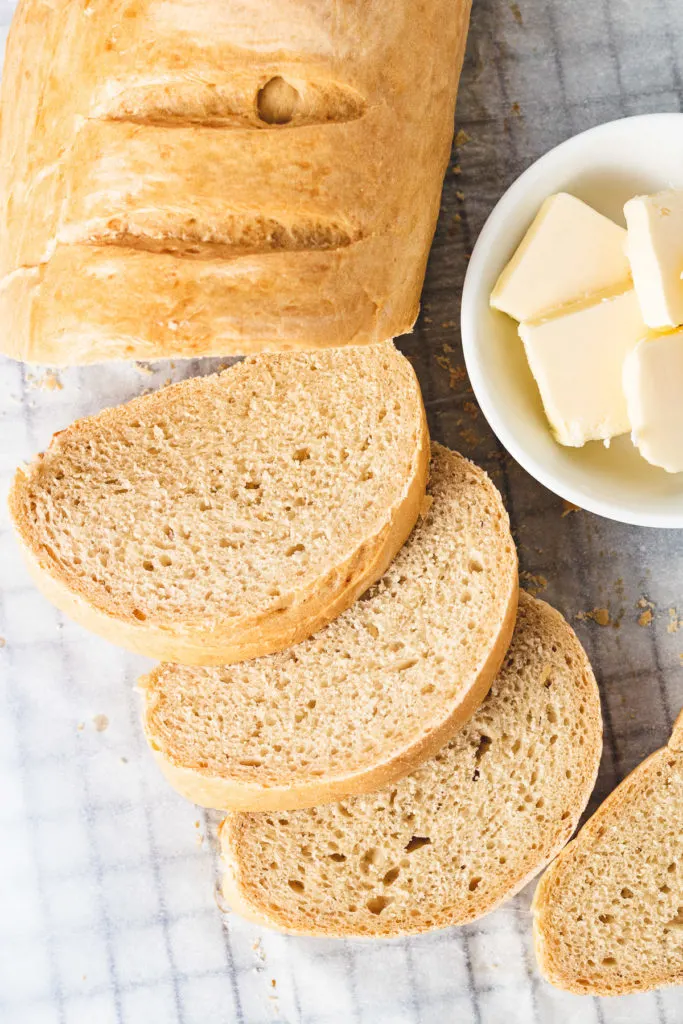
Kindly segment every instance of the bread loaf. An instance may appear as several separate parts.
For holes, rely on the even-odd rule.
[[[428,500],[422,518],[382,579],[346,612],[315,637],[285,652],[234,667],[204,669],[162,664],[144,680],[144,722],[148,740],[171,784],[196,803],[217,808],[292,808],[332,800],[349,793],[368,791],[408,772],[445,742],[483,699],[507,649],[514,622],[517,594],[516,556],[501,498],[485,473],[460,456],[434,444]]]
[[[57,365],[120,358],[148,359],[334,346],[385,340],[409,330],[414,322],[452,136],[454,105],[469,16],[469,0],[397,0],[386,6],[374,0],[265,0],[248,4],[227,0],[20,0],[10,34],[2,83],[0,155],[0,314],[4,324],[0,352],[32,362]]]
[[[577,994],[612,995],[646,991],[660,986],[683,984],[683,714],[679,715],[668,745],[652,754],[615,789],[542,877],[534,898],[534,935],[538,964],[548,982]]]
[[[38,585],[57,606],[88,628],[123,646],[160,659],[205,664],[223,664],[279,650],[308,637],[350,604],[381,575],[412,529],[425,493],[430,448],[419,386],[409,362],[389,343],[361,348],[253,357],[216,376],[191,379],[77,422],[55,436],[46,452],[16,476],[9,502],[19,540]]]
[[[401,781],[372,794],[355,797],[336,804],[291,812],[228,815],[219,832],[225,868],[223,891],[227,903],[240,913],[273,928],[319,935],[393,936],[469,922],[491,911],[525,884],[565,843],[575,827],[594,784],[601,751],[600,705],[596,683],[581,645],[561,616],[547,605],[521,593],[517,623],[510,650],[486,700],[473,717],[438,754]]]

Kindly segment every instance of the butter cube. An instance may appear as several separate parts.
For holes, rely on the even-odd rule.
[[[551,317],[522,323],[519,329],[531,370],[539,388],[545,411],[556,439],[563,445],[578,447],[591,440],[606,440],[629,430],[630,424],[622,382],[624,359],[649,332],[642,319],[635,290],[630,290],[577,304]]]
[[[623,381],[632,433],[632,440],[647,461],[672,473],[683,472],[683,329],[675,332],[641,341],[625,360]]]
[[[585,299],[592,294],[612,290],[624,290],[631,287],[630,267],[625,251],[626,231],[575,197],[566,193],[559,193],[546,199],[511,260],[501,274],[491,294],[490,305],[520,321],[536,319],[560,307]]]
[[[681,276],[683,269],[683,192],[671,189],[648,196],[638,196],[628,201],[624,207],[628,231],[627,252],[632,270],[634,284],[640,303],[644,322],[654,329],[683,325],[683,282]]]

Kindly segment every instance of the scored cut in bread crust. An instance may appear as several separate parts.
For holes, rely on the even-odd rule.
[[[516,555],[501,497],[485,473],[462,457],[434,443],[429,488],[424,512],[407,542],[381,580],[339,618],[314,637],[285,652],[223,669],[161,665],[142,681],[145,733],[165,776],[183,795],[205,807],[248,809],[305,807],[376,788],[405,774],[439,749],[481,703],[506,653],[515,620],[518,586]]]
[[[248,7],[230,0],[87,0],[20,0],[11,26],[2,81],[0,152],[0,313],[4,324],[0,352],[29,362],[62,365],[123,358],[154,359],[332,347],[381,341],[409,331],[414,323],[452,139],[455,99],[466,39],[470,0],[433,0],[417,7],[412,0],[394,0],[390,6],[367,0],[330,6],[327,0],[263,0]]]
[[[163,660],[201,664],[226,664],[283,649],[308,637],[345,609],[382,574],[413,528],[424,496],[429,463],[429,441],[420,388],[411,365],[389,341],[376,346],[311,353],[252,357],[218,375],[187,380],[76,423],[55,436],[46,452],[16,475],[9,502],[20,545],[37,584],[50,600],[81,624],[120,645]]]
[[[220,828],[220,837],[225,873],[222,893],[230,908],[262,925],[296,933],[333,936],[396,936],[469,922],[484,915],[515,893],[561,849],[575,828],[595,782],[602,746],[600,703],[596,681],[578,639],[559,612],[521,592],[518,621],[508,654],[485,702],[447,746],[408,777],[376,793],[350,798],[340,803],[286,813],[230,813]]]
[[[551,984],[574,993],[605,996],[647,991],[658,987],[683,984],[683,712],[674,725],[669,743],[649,756],[617,786],[541,878],[533,900],[535,952],[541,972]]]

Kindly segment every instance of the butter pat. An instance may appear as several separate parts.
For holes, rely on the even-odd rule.
[[[606,440],[629,430],[630,424],[622,381],[624,361],[648,331],[642,319],[635,291],[631,289],[624,292],[578,304],[551,317],[520,324],[519,330],[531,370],[539,388],[545,411],[556,439],[563,445],[578,447],[591,440]]]
[[[625,360],[623,379],[633,442],[647,461],[672,473],[683,472],[683,330],[641,341]]]
[[[624,210],[628,231],[627,251],[644,321],[652,328],[665,328],[683,324],[683,283],[681,276],[683,269],[683,191],[666,190],[653,195],[636,197],[625,203]]]
[[[631,287],[630,269],[625,250],[626,231],[578,199],[566,193],[559,193],[546,199],[511,260],[498,279],[490,299],[491,305],[520,321],[535,319],[565,305],[571,304],[598,292],[624,290]]]

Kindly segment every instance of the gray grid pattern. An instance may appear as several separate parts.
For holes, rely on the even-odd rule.
[[[548,987],[537,975],[531,946],[529,904],[534,885],[498,911],[472,926],[402,941],[371,944],[290,938],[260,930],[218,909],[214,901],[216,815],[204,815],[169,791],[144,749],[132,685],[147,664],[75,628],[36,594],[19,560],[3,508],[14,465],[45,446],[52,432],[74,418],[184,375],[209,369],[194,363],[175,370],[159,363],[149,378],[126,365],[64,372],[62,391],[37,391],[25,369],[0,362],[0,633],[7,645],[0,649],[0,1020],[5,1024],[193,1024],[199,1022],[250,1024],[428,1024],[450,1020],[462,1024],[627,1024],[675,1024],[683,1019],[683,994],[676,990],[609,1001],[567,996]],[[675,0],[570,0],[476,0],[457,122],[471,139],[453,154],[461,174],[448,173],[419,326],[401,345],[419,371],[433,436],[481,462],[500,487],[510,511],[524,571],[549,580],[543,594],[575,623],[600,680],[605,722],[605,754],[591,809],[644,756],[664,742],[683,699],[683,633],[669,632],[669,608],[683,608],[683,559],[679,534],[623,527],[580,512],[562,517],[562,502],[534,483],[501,449],[478,414],[466,381],[460,379],[459,296],[468,254],[484,219],[505,187],[537,156],[571,134],[612,117],[657,110],[681,110],[683,82],[683,4]],[[621,626],[601,628],[575,615],[605,606]],[[641,596],[656,603],[652,626],[638,626]],[[14,4],[0,0],[0,24],[8,24]],[[96,731],[93,716],[107,714],[107,731]]]

